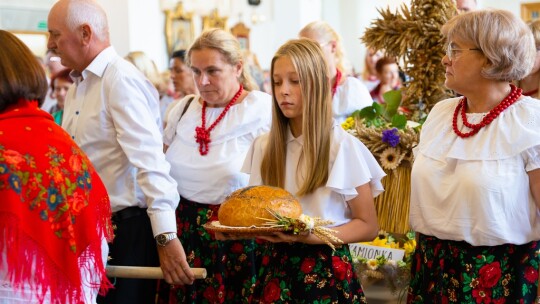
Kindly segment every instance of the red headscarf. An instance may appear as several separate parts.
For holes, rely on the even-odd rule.
[[[93,282],[102,282],[102,292],[111,286],[105,276],[104,262],[102,258],[101,244],[103,236],[110,240],[112,233],[110,219],[111,214],[109,199],[104,186],[85,154],[77,147],[68,134],[55,124],[51,116],[38,108],[37,102],[20,100],[16,105],[12,105],[0,114],[0,253],[6,253],[6,260],[2,262],[6,265],[10,281],[16,289],[28,283],[33,294],[42,300],[46,293],[50,291],[51,303],[82,303],[83,293],[80,271],[81,267],[92,267]]]

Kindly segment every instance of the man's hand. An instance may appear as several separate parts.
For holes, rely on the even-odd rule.
[[[169,284],[183,285],[186,284],[191,285],[195,279],[193,272],[192,272],[188,263],[186,257],[183,247],[178,238],[177,238],[167,243],[165,246],[157,246],[161,266],[164,276],[165,281]]]

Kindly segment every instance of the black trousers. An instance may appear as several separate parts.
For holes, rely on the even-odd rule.
[[[109,265],[132,266],[159,266],[159,258],[149,218],[145,209],[134,207],[130,207],[116,213],[112,218],[113,224],[117,227],[114,231],[115,236],[113,242],[109,244],[109,255],[111,260],[107,261]],[[98,296],[97,303],[104,304],[138,304],[151,304],[155,302],[157,287],[157,280],[145,279],[137,279],[109,278],[114,285],[114,289],[109,290],[105,296]]]

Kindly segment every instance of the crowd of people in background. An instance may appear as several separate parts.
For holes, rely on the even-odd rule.
[[[376,103],[385,104],[384,93],[407,86],[407,77],[400,68],[399,59],[388,56],[384,50],[367,49],[364,73],[354,76],[338,33],[326,21],[313,21],[299,30],[296,38],[284,43],[275,53],[269,71],[262,70],[254,53],[244,49],[232,34],[222,29],[207,29],[186,49],[172,52],[168,70],[162,72],[148,55],[137,50],[121,57],[110,43],[107,14],[95,0],[58,0],[48,14],[48,53],[41,64],[26,46],[10,32],[0,30],[0,116],[0,252],[0,302],[19,301],[54,303],[367,303],[348,245],[333,249],[311,233],[295,235],[280,232],[248,239],[209,231],[202,226],[216,220],[220,204],[234,191],[247,186],[266,185],[284,188],[298,197],[304,214],[330,220],[344,244],[372,240],[379,230],[373,198],[384,191],[381,181],[386,174],[364,144],[339,125],[355,111]],[[445,86],[457,95],[441,101],[431,110],[422,128],[412,170],[410,223],[419,236],[413,263],[407,303],[487,303],[493,300],[540,304],[538,257],[540,250],[540,128],[540,21],[526,23],[504,10],[477,10],[477,0],[456,0],[457,14],[442,27],[446,51],[441,63],[447,69]],[[161,267],[162,280],[106,278],[106,265]],[[206,268],[208,278],[197,281],[192,268]]]

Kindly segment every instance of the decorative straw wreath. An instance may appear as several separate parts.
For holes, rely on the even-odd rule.
[[[377,159],[387,174],[382,181],[386,191],[375,199],[380,227],[387,231],[411,236],[415,233],[406,234],[409,230],[408,223],[410,199],[410,176],[413,159],[412,148],[418,143],[420,126],[435,103],[453,94],[444,86],[445,74],[441,60],[445,53],[445,41],[440,32],[441,27],[457,13],[454,0],[411,0],[410,8],[403,4],[400,10],[394,13],[389,10],[379,10],[380,18],[375,20],[361,38],[368,48],[385,51],[386,55],[397,58],[401,69],[408,77],[403,89],[404,97],[397,91],[387,92],[383,97],[386,102],[385,106],[376,104],[356,112],[343,123],[343,127],[362,141]],[[366,261],[359,261],[354,265],[361,277],[367,277],[384,279],[392,290],[396,290],[408,284],[408,268],[401,268],[379,258],[377,262],[379,266],[375,272]]]
[[[385,191],[375,199],[379,224],[382,230],[403,234],[410,230],[408,223],[410,199],[410,176],[413,159],[412,149],[417,145],[419,136],[420,123],[408,121],[406,116],[399,107],[401,100],[401,94],[399,90],[384,93],[385,105],[375,103],[371,106],[355,112],[341,126],[362,141],[374,156],[387,174],[382,181]]]

